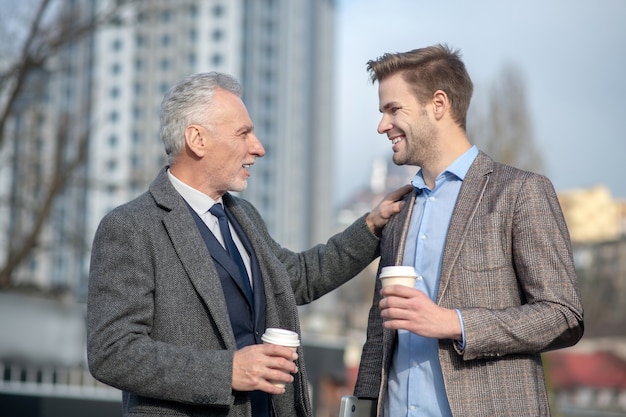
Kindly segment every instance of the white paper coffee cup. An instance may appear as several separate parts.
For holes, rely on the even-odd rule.
[[[261,337],[262,341],[266,344],[272,344],[284,346],[289,347],[295,352],[300,344],[299,337],[297,333],[286,329],[276,328],[267,328],[265,332]],[[283,387],[286,385],[282,382],[275,382],[274,385],[276,386]]]
[[[390,285],[401,285],[413,288],[415,285],[417,274],[413,266],[388,266],[382,268],[379,277],[383,287]]]

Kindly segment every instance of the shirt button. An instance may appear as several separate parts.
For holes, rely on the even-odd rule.
[[[419,364],[415,361],[413,361],[411,365],[413,366],[411,367],[417,367],[418,365]]]
[[[426,235],[424,234],[423,233],[420,237],[421,240],[425,240],[426,239]]]
[[[416,280],[418,281],[422,281],[423,279],[423,277],[421,276],[417,276]]]
[[[435,201],[436,198],[434,196],[430,196],[432,197],[429,197],[429,201]]]

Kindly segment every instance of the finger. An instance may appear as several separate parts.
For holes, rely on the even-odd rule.
[[[266,355],[276,357],[281,357],[286,359],[290,361],[294,361],[298,359],[298,356],[296,352],[293,348],[278,345],[270,344],[265,344],[261,345],[258,345],[263,347],[263,350]]]
[[[274,361],[268,364],[268,368],[289,374],[294,374],[298,372],[298,368],[295,362],[282,358],[276,358]]]
[[[409,298],[414,297],[419,295],[415,292],[420,290],[413,288],[401,285],[389,285],[382,288],[380,293],[383,298],[396,297],[405,298]]]

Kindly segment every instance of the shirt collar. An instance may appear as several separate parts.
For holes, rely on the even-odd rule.
[[[453,176],[462,181],[463,181],[470,167],[478,154],[478,150],[476,146],[473,146],[465,152],[449,165],[437,178],[437,180],[447,177]],[[412,180],[412,184],[416,189],[421,190],[427,188],[420,168]]]
[[[184,199],[192,208],[197,214],[202,215],[208,211],[214,204],[223,202],[221,198],[215,201],[205,194],[189,186],[174,176],[168,168],[167,174],[170,181],[174,187]]]

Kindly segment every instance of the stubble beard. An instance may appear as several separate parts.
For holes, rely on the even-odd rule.
[[[422,167],[431,165],[437,159],[438,151],[438,144],[436,140],[436,132],[433,125],[429,122],[426,122],[420,126],[411,126],[405,133],[405,144],[403,151],[394,153],[393,158],[393,162],[397,165],[409,165]]]

